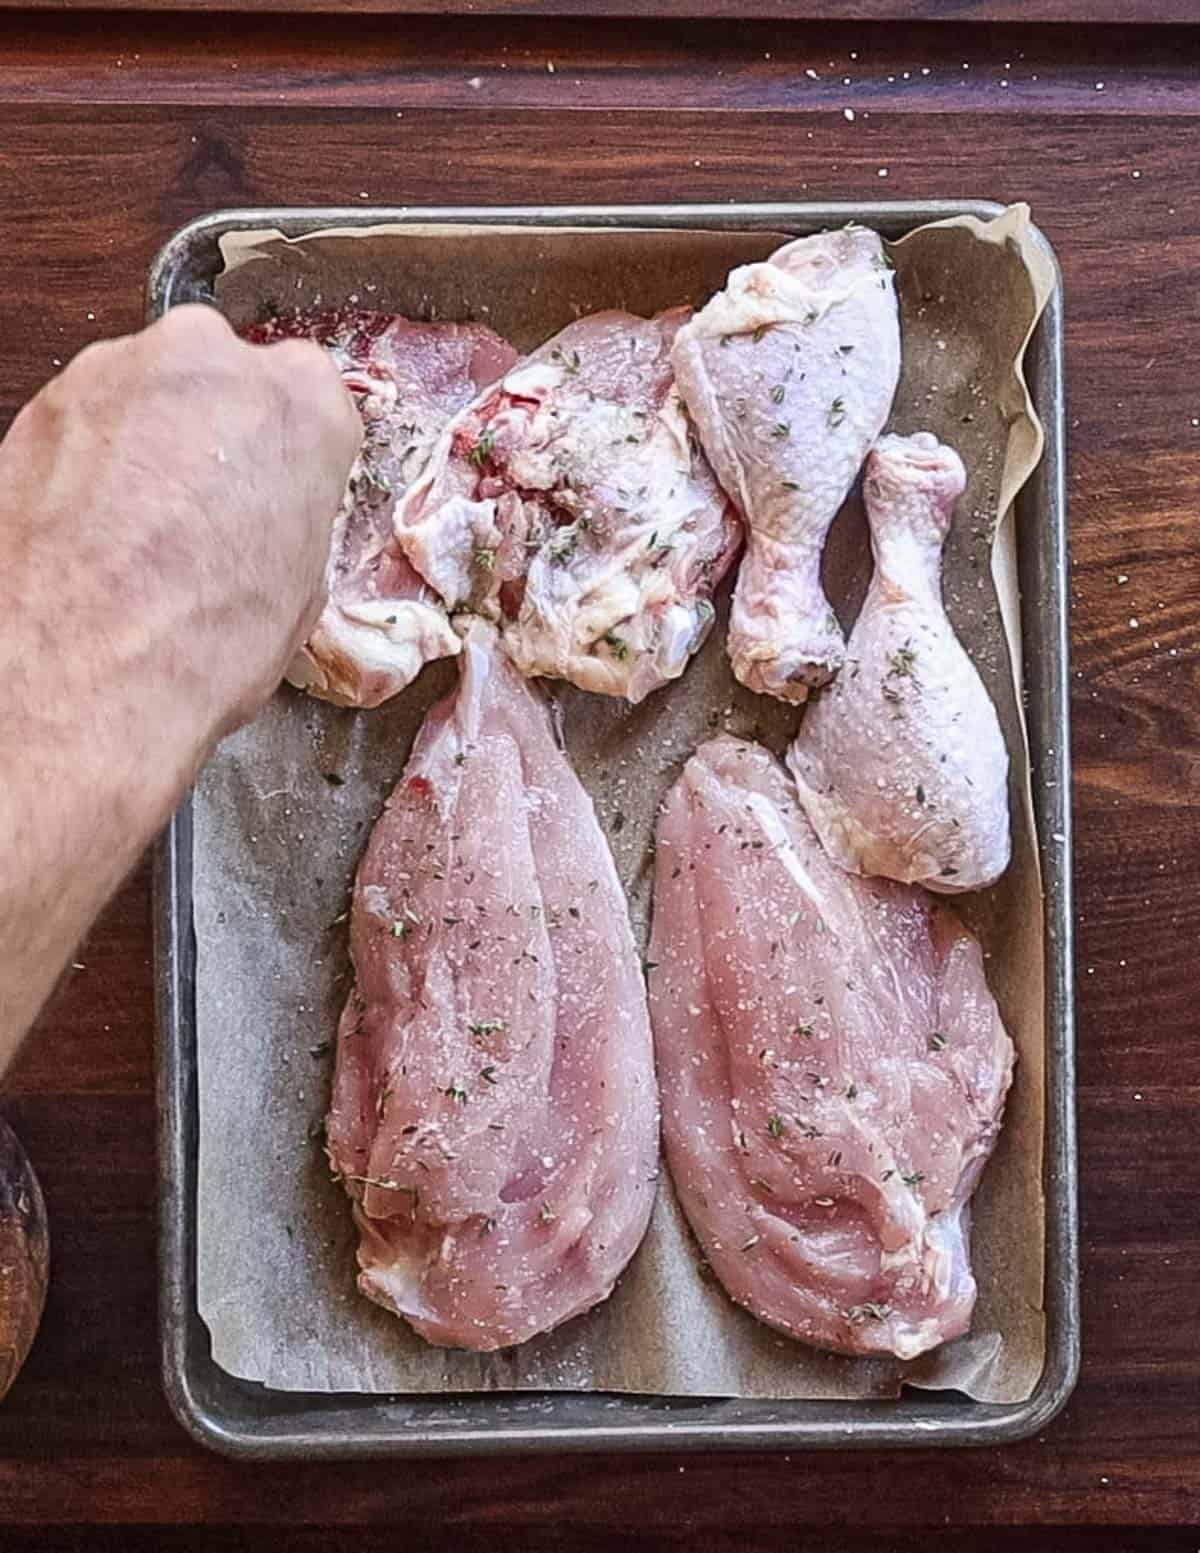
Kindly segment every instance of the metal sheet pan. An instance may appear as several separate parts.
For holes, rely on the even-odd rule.
[[[195,1288],[197,1127],[194,939],[191,908],[192,827],[189,802],[183,803],[159,845],[156,870],[156,967],[159,1023],[160,1319],[164,1388],[178,1419],[202,1443],[231,1455],[259,1459],[475,1454],[541,1450],[726,1449],[982,1444],[1025,1438],[1043,1428],[1067,1400],[1078,1372],[1079,1340],[1074,1061],[1070,782],[1061,285],[1051,298],[1029,348],[1026,374],[1047,435],[1045,457],[1019,499],[1018,543],[1027,712],[1045,890],[1046,983],[1046,1364],[1031,1398],[1013,1405],[982,1404],[951,1394],[905,1392],[898,1400],[862,1402],[778,1402],[566,1393],[439,1397],[288,1394],[235,1380],[212,1362],[206,1328],[197,1313]],[[925,222],[957,215],[995,216],[1001,207],[980,200],[883,203],[620,207],[247,209],[206,215],[177,232],[158,254],[149,274],[147,308],[150,318],[181,302],[211,299],[223,232],[274,227],[293,237],[321,228],[423,222],[789,230],[801,234],[856,219],[894,238]]]

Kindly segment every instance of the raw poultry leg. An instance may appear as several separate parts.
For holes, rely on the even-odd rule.
[[[681,674],[714,620],[711,593],[737,554],[741,525],[693,438],[675,392],[669,349],[688,311],[676,308],[650,320],[615,311],[592,315],[567,327],[512,369],[494,392],[465,412],[447,429],[426,471],[397,512],[396,532],[411,563],[451,607],[466,603],[503,623],[504,644],[523,674],[564,678],[584,689],[636,701]]]
[[[1010,859],[1007,750],[993,702],[944,613],[941,595],[941,551],[967,477],[957,453],[927,433],[881,439],[868,459],[865,492],[876,570],[850,641],[846,669],[807,711],[788,757],[802,804],[831,858],[854,873],[881,875],[947,892],[976,889],[996,881]]]
[[[1014,1054],[985,981],[980,946],[945,907],[923,891],[882,880],[862,881],[839,870],[823,852],[778,761],[758,745],[724,736],[701,746],[670,794],[657,833],[651,1000],[668,1163],[685,1212],[710,1265],[732,1298],[770,1325],[817,1346],[847,1353],[891,1353],[908,1359],[967,1330],[976,1294],[968,1256],[968,1202],[997,1136]]]
[[[314,339],[332,354],[363,418],[364,440],[335,523],[327,576],[328,600],[316,627],[288,672],[293,683],[328,701],[373,707],[408,686],[427,661],[459,653],[459,642],[441,602],[409,564],[393,537],[393,513],[397,500],[423,468],[443,426],[451,416],[506,370],[517,354],[491,330],[475,324],[413,323],[394,315],[346,307],[289,313],[243,331],[246,338],[261,344],[291,336]]]
[[[751,689],[797,703],[836,673],[845,655],[841,629],[820,584],[821,555],[829,529],[889,411],[899,377],[900,343],[893,275],[875,232],[850,227],[791,242],[765,261],[733,270],[728,283],[678,334],[672,354],[678,385],[718,479],[739,505],[748,527],[748,549],[738,575],[728,648],[736,676]]]
[[[590,802],[555,741],[545,705],[497,649],[493,629],[477,621],[465,639],[461,687],[426,718],[406,770],[371,837],[355,886],[351,939],[356,982],[341,1020],[328,1138],[330,1159],[356,1205],[361,1292],[404,1317],[429,1342],[481,1350],[508,1347],[550,1329],[605,1299],[645,1232],[655,1192],[658,1135],[657,1098],[644,984],[620,883]]]

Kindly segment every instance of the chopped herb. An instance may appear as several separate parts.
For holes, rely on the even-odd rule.
[[[844,399],[839,396],[833,400],[827,413],[827,423],[830,429],[834,429],[842,424],[846,416]]]
[[[567,374],[574,375],[579,372],[581,365],[581,359],[578,350],[574,349],[565,354],[560,347],[554,347],[550,353],[552,359],[558,362]]]
[[[811,1038],[814,1033],[814,1025],[810,1022],[798,1024],[795,1028],[795,1033],[802,1038]]]
[[[891,1306],[870,1301],[850,1307],[846,1312],[847,1319],[855,1324],[859,1324],[868,1319],[882,1321],[887,1319],[892,1313]]]
[[[483,431],[471,450],[469,460],[475,467],[480,467],[492,457],[495,444],[495,433],[490,427]]]
[[[836,348],[839,355],[847,355],[853,352],[855,346],[851,345],[840,345]]]
[[[326,1055],[332,1047],[332,1040],[325,1040],[309,1048],[309,1054],[314,1058],[320,1058]]]
[[[915,1187],[925,1180],[925,1174],[919,1171],[910,1173],[902,1173],[901,1178],[905,1184],[911,1188]]]
[[[888,1169],[881,1175],[881,1181],[885,1183],[893,1177],[897,1172],[893,1169]]]
[[[463,1104],[467,1102],[468,1098],[467,1091],[459,1082],[455,1081],[445,1088],[442,1092],[446,1097]]]
[[[610,630],[604,634],[603,640],[618,661],[623,661],[628,658],[630,649],[627,643]]]
[[[933,1032],[928,1039],[928,1046],[931,1051],[938,1052],[944,1049],[947,1044],[947,1040],[945,1036],[938,1032]]]
[[[902,699],[899,693],[894,687],[884,684],[882,687],[882,694],[884,699],[891,704],[899,704]]]
[[[798,482],[790,480],[782,480],[780,483],[781,487],[790,491],[797,491],[801,489],[801,486]]]
[[[496,1077],[496,1071],[494,1066],[489,1065],[481,1069],[480,1074],[481,1079],[490,1084],[495,1085],[498,1081]]]
[[[493,549],[485,548],[478,548],[473,553],[473,562],[482,569],[489,572],[494,570],[497,552]]]
[[[549,1223],[555,1221],[557,1217],[556,1213],[551,1209],[547,1203],[543,1202],[539,1209],[539,1218],[542,1223]]]
[[[398,619],[397,615],[394,614],[387,617],[385,623],[391,625],[396,624]]]
[[[395,919],[391,925],[391,933],[394,938],[403,938],[409,930],[410,924],[405,921],[400,919]]]
[[[916,655],[915,651],[907,644],[888,657],[889,666],[889,677],[913,677]]]
[[[785,397],[785,386],[781,383],[775,386],[771,391],[771,400],[777,405],[782,403]]]
[[[454,764],[459,767],[464,766],[466,759],[465,753],[460,751],[455,755]]]
[[[858,1091],[856,1084],[852,1082],[846,1087],[845,1096],[848,1100],[852,1100],[856,1098]]]
[[[558,565],[563,565],[571,558],[577,546],[577,535],[573,531],[567,533],[557,545],[550,548],[548,554],[551,564]]]
[[[486,1216],[483,1221],[479,1232],[481,1238],[493,1232],[496,1228],[497,1220],[491,1216]]]
[[[506,1020],[494,1018],[490,1019],[468,1022],[468,1029],[471,1034],[484,1035],[502,1032],[508,1028]]]
[[[780,421],[775,423],[772,428],[772,436],[777,439],[782,439],[787,438],[790,434],[790,422],[784,422]]]
[[[956,867],[948,865],[940,871],[941,877],[952,877],[957,875],[959,871]]]
[[[926,795],[925,790],[922,784],[918,784],[915,791],[916,800],[919,805],[924,806],[926,803]]]
[[[772,1114],[767,1121],[767,1130],[770,1136],[774,1138],[778,1138],[782,1136],[785,1129],[785,1124],[782,1118],[776,1114]]]
[[[449,926],[460,925],[463,920],[461,917],[451,914],[447,914],[442,917],[443,925]]]

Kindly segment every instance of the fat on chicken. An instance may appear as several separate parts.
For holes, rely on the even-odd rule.
[[[735,674],[748,688],[796,703],[836,673],[845,657],[841,628],[821,585],[820,568],[826,536],[890,410],[900,373],[900,339],[894,277],[876,233],[857,226],[791,241],[765,261],[734,269],[724,288],[678,332],[672,357],[679,388],[719,482],[738,504],[747,526],[747,550],[737,581],[727,645]]]
[[[831,858],[854,873],[880,875],[950,893],[985,887],[1000,877],[1009,863],[1008,753],[996,710],[971,659],[957,638],[942,606],[941,551],[967,478],[959,454],[928,433],[881,438],[868,458],[864,490],[875,562],[874,576],[848,645],[846,667],[806,711],[788,758],[803,807]]]
[[[406,769],[370,839],[355,885],[350,942],[356,981],[341,1019],[328,1136],[329,1157],[352,1199],[359,1230],[359,1288],[435,1344],[486,1351],[518,1344],[587,1310],[606,1297],[645,1233],[655,1193],[658,1146],[657,1092],[643,975],[614,863],[589,799],[554,738],[546,705],[499,650],[492,627],[475,621],[465,638],[460,689],[428,715]]]
[[[396,514],[396,534],[410,562],[452,610],[464,605],[500,622],[505,646],[523,674],[563,678],[586,690],[636,701],[681,674],[713,624],[712,592],[739,551],[742,530],[735,509],[720,489],[695,439],[674,388],[669,350],[689,311],[680,307],[648,319],[616,311],[591,315],[571,324],[511,369],[502,382],[448,425],[424,475],[414,484]]]
[[[242,331],[255,344],[293,337],[315,339],[332,355],[362,417],[365,436],[334,525],[327,575],[327,602],[314,630],[288,670],[288,679],[317,696],[340,704],[373,707],[404,689],[430,660],[459,653],[460,643],[441,601],[413,569],[393,537],[393,514],[397,501],[424,466],[443,427],[454,414],[507,370],[517,353],[489,329],[476,324],[418,323],[383,312],[346,307],[290,312]]]
[[[772,1327],[823,1349],[911,1358],[968,1330],[977,1292],[968,1257],[969,1200],[998,1134],[1014,1053],[985,980],[980,946],[944,905],[921,889],[848,875],[829,860],[797,802],[795,790],[780,763],[759,745],[723,736],[701,746],[669,795],[657,831],[651,1001],[668,1164],[683,1207],[708,1262],[730,1296]]]

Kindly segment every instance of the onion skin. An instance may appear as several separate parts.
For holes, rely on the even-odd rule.
[[[18,1375],[37,1331],[45,1301],[49,1266],[49,1233],[44,1201],[37,1178],[19,1140],[6,1123],[0,1120],[0,1400],[4,1397]]]

